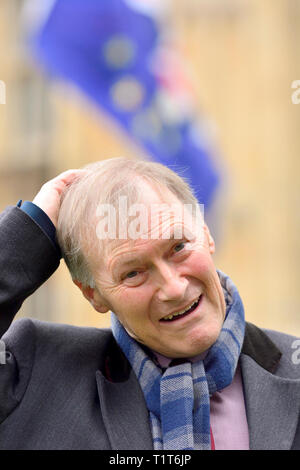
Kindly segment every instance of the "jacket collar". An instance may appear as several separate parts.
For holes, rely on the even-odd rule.
[[[137,379],[127,359],[112,335],[107,348],[103,369],[96,372],[96,379],[102,416],[110,443],[113,450],[147,450],[153,448],[151,431],[148,412],[142,391],[140,387]]]
[[[241,353],[250,357],[261,367],[267,371],[274,374],[281,359],[282,353],[266,334],[259,328],[252,324],[247,322],[246,324],[245,335]],[[131,370],[131,365],[111,334],[106,346],[105,357],[105,361],[101,371],[109,382],[122,382],[128,380]]]
[[[250,357],[260,366],[267,371],[273,374],[276,370],[279,364],[282,354],[280,350],[277,347],[266,334],[260,329],[254,325],[250,323],[246,323],[245,336],[241,352],[246,355]]]

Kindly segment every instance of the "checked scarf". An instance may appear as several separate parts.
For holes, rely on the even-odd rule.
[[[226,304],[226,314],[222,329],[217,340],[209,349],[204,359],[193,363],[186,362],[167,368],[164,373],[147,354],[137,341],[131,338],[112,312],[112,330],[114,337],[130,363],[137,377],[144,395],[149,413],[154,450],[207,450],[211,449],[210,424],[210,396],[226,387],[232,382],[238,361],[244,337],[245,325],[243,305],[236,287],[228,276],[217,270],[222,286]]]

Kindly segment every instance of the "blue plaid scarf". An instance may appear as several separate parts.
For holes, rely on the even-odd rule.
[[[152,360],[138,342],[129,336],[116,317],[112,312],[112,331],[115,338],[131,365],[137,377],[144,395],[149,413],[154,450],[207,450],[211,449],[210,426],[210,398],[215,392],[223,389],[232,382],[238,361],[244,337],[245,325],[243,305],[236,287],[228,276],[218,271],[226,303],[226,314],[222,329],[217,340],[208,351],[204,359],[193,363],[186,362],[167,368],[164,373]]]

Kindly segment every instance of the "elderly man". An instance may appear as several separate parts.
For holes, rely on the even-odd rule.
[[[296,339],[284,334],[262,330],[245,322],[242,302],[235,286],[228,276],[216,270],[212,257],[216,246],[204,221],[196,199],[183,179],[159,164],[123,159],[112,159],[89,165],[82,170],[70,170],[45,184],[34,200],[4,210],[0,220],[1,258],[0,291],[2,343],[6,350],[6,359],[0,366],[0,449],[145,449],[168,450],[241,449],[300,449],[300,367],[292,360]],[[112,329],[81,328],[26,319],[10,322],[25,298],[34,292],[58,267],[62,252],[74,282],[94,308],[101,313],[111,311]]]

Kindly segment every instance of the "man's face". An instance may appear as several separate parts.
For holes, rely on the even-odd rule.
[[[150,224],[144,238],[119,240],[107,240],[104,256],[94,267],[93,272],[96,284],[92,304],[98,311],[112,310],[131,336],[151,349],[165,356],[174,358],[195,356],[209,348],[216,340],[221,330],[225,314],[225,301],[217,273],[211,256],[214,250],[214,245],[206,226],[202,225],[202,229],[197,231],[193,230],[192,217],[183,217],[180,211],[173,217],[157,217],[155,223]],[[175,196],[166,189],[163,199],[152,187],[146,186],[143,190],[143,202],[147,208],[154,204],[181,204]],[[181,225],[184,237],[175,240],[172,236]],[[158,238],[150,238],[155,230],[162,235]]]

